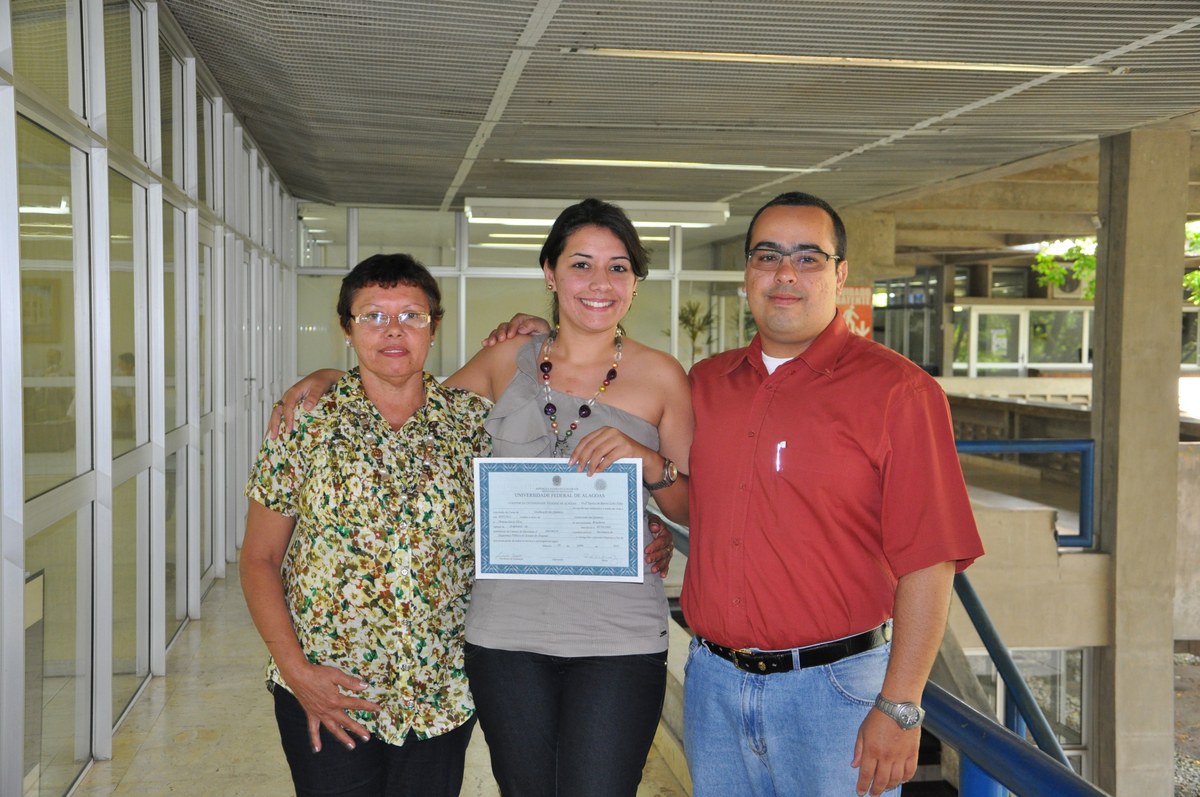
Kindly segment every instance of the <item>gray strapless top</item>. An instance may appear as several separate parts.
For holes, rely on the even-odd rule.
[[[667,606],[661,578],[648,570],[641,584],[576,581],[528,581],[481,579],[475,582],[466,621],[468,642],[486,647],[563,656],[623,655],[661,652],[667,648]],[[545,397],[537,361],[545,336],[537,336],[518,351],[516,375],[494,405],[484,425],[493,440],[493,457],[553,457],[556,440],[544,411]],[[659,450],[658,428],[643,419],[599,401],[592,406],[592,415],[579,421],[579,428],[568,441],[571,449],[584,435],[604,426],[613,426],[646,447]],[[575,419],[583,399],[553,390],[551,395],[560,419]],[[643,542],[647,545],[651,537],[646,529]]]

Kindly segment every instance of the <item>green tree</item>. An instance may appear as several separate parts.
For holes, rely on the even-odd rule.
[[[1083,298],[1094,299],[1096,261],[1095,254],[1096,238],[1077,239],[1048,242],[1042,246],[1031,267],[1037,275],[1038,284],[1042,286],[1052,285],[1060,288],[1075,280],[1083,286]],[[1186,233],[1186,255],[1200,255],[1200,222],[1188,222],[1185,227]],[[1194,270],[1185,274],[1182,285],[1188,290],[1188,298],[1193,304],[1200,305],[1200,270]]]
[[[708,336],[715,322],[711,308],[702,314],[700,301],[691,300],[681,304],[678,317],[680,326],[688,336],[690,343],[690,358],[692,365],[699,353],[699,339],[701,335]]]

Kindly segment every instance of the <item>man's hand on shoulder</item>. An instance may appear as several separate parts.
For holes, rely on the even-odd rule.
[[[517,313],[510,320],[499,325],[481,342],[484,347],[490,347],[515,337],[547,333],[551,331],[551,326],[548,321],[540,317],[522,313]]]
[[[297,406],[302,404],[306,411],[312,412],[322,395],[330,390],[344,372],[333,369],[324,369],[311,373],[290,387],[279,401],[274,403],[266,431],[272,439],[276,439],[279,435],[292,433],[295,426],[295,411]]]

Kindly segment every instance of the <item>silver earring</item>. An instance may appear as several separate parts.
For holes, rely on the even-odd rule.
[[[352,342],[351,339],[347,338],[345,340],[345,344],[348,348],[352,346]]]
[[[552,284],[548,283],[547,283],[546,287],[548,292],[554,292],[554,288]]]

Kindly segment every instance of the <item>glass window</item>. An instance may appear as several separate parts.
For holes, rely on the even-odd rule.
[[[756,326],[745,298],[741,282],[684,281],[680,285],[679,333],[678,358],[685,368],[713,354],[748,345],[756,332]],[[669,305],[669,283],[653,283],[668,287],[667,293],[657,307],[664,308]],[[668,342],[664,339],[660,348],[666,349]],[[639,301],[643,298],[639,287]]]
[[[551,310],[550,294],[546,290],[544,281],[539,273],[531,267],[530,271],[537,276],[531,279],[472,278],[467,280],[467,290],[466,349],[469,357],[475,352],[480,342],[500,321],[509,319],[515,312],[529,312],[549,318]],[[454,308],[447,310],[447,317],[451,318]]]
[[[671,299],[671,285],[669,281],[643,281],[636,284],[638,296],[633,299],[630,308],[621,324],[627,334],[632,338],[648,346],[669,352],[669,339],[670,326],[668,316]],[[541,305],[541,297],[535,294],[529,297],[531,301]],[[681,351],[687,347],[681,344]]]
[[[187,502],[185,456],[183,452],[175,452],[166,457],[165,466],[166,515],[165,528],[165,587],[166,605],[164,613],[165,621],[165,639],[169,642],[182,626],[187,614],[186,583],[187,576],[186,555]]]
[[[550,224],[537,224],[532,226],[472,223],[468,227],[469,254],[468,261],[471,267],[536,268],[541,247],[550,229]],[[571,203],[564,201],[564,207]]]
[[[979,312],[978,317],[978,333],[977,360],[981,370],[986,368],[989,375],[1018,375],[1021,352],[1020,327],[1020,314],[1004,312]],[[1015,366],[1009,369],[1006,365]]]
[[[88,594],[90,569],[78,560],[79,541],[91,535],[90,506],[30,536],[25,545],[26,683],[25,761],[27,782],[38,782],[40,795],[63,795],[87,763],[90,739],[87,675],[91,670],[91,646],[78,646],[80,623],[86,623],[92,610]]]
[[[969,328],[970,312],[964,307],[955,307],[952,312],[953,333],[952,348],[952,361],[954,365],[954,375],[965,375],[968,371],[969,343]]]
[[[1084,311],[1080,310],[1030,310],[1030,329],[1029,356],[1030,363],[1047,363],[1080,364],[1083,360]]]
[[[212,430],[202,435],[199,452],[200,486],[201,493],[199,507],[200,539],[200,572],[206,575],[214,563],[215,538],[214,533],[216,524],[213,523],[213,475],[211,467],[213,457],[215,434]]]
[[[964,266],[955,267],[954,274],[954,282],[953,289],[955,298],[961,298],[971,296],[970,286],[971,282],[971,268]]]
[[[345,208],[311,203],[303,203],[298,206],[301,228],[301,242],[300,263],[301,267],[316,267],[347,268],[352,265],[348,263],[347,213]],[[393,251],[408,251],[402,249]]]
[[[1200,318],[1200,314],[1194,311],[1184,311],[1182,318],[1181,341],[1181,364],[1194,366],[1200,364],[1200,350],[1198,350],[1198,331],[1200,327],[1197,322]]]
[[[184,212],[170,204],[164,202],[163,213],[163,289],[162,304],[164,315],[165,428],[168,432],[186,422],[186,402],[180,399],[177,384],[179,376],[186,373],[186,348],[187,342],[185,305],[184,301],[186,285],[184,277],[185,251]]]
[[[1029,296],[1027,287],[1029,270],[1025,268],[1015,267],[992,267],[991,272],[990,296],[1001,298],[1023,298]]]
[[[373,209],[363,208],[358,211],[358,257],[360,261],[374,254],[403,252],[409,254],[429,268],[455,266],[455,214],[450,212],[410,211],[391,209]],[[541,241],[526,241],[535,244],[532,255],[526,253],[523,265],[535,264]],[[324,237],[324,232],[317,235]]]
[[[198,302],[199,306],[199,337],[198,341],[199,353],[199,398],[201,415],[212,412],[211,367],[211,340],[212,332],[209,316],[209,309],[212,291],[212,261],[213,251],[210,246],[201,244],[199,248]]]
[[[113,586],[113,635],[112,646],[113,666],[112,715],[115,721],[120,716],[148,675],[149,650],[148,631],[148,609],[143,596],[148,595],[148,569],[138,567],[139,551],[144,552],[148,538],[149,514],[148,473],[144,472],[114,488],[112,516],[113,530],[112,566]]]
[[[197,183],[198,201],[209,206],[213,207],[214,186],[213,163],[214,121],[214,101],[197,90],[196,99],[197,131]]]
[[[82,53],[71,47],[69,42],[80,38],[68,36],[68,0],[11,0],[12,38],[12,53],[15,74],[27,79],[55,100],[83,116],[81,90],[71,91],[72,81],[78,86],[81,82]]]
[[[160,44],[159,63],[162,161],[161,172],[163,178],[180,185],[183,177],[183,127],[182,123],[183,75],[183,65],[164,44]]]
[[[144,81],[142,65],[141,35],[142,19],[140,10],[127,0],[104,0],[104,41],[108,140],[124,147],[140,157],[144,157],[144,118],[142,101]]]
[[[85,255],[86,229],[75,230],[76,223],[86,226],[87,208],[75,206],[75,198],[83,194],[86,187],[86,155],[23,118],[17,123],[22,351],[25,498],[30,498],[72,478],[91,465],[77,454],[77,412],[87,412],[91,394],[80,392],[75,356],[87,356],[87,345],[77,340],[76,322],[87,324],[87,319],[76,319],[76,263]]]
[[[110,251],[110,311],[112,363],[112,421],[113,455],[117,456],[148,440],[148,421],[144,392],[138,392],[137,364],[145,361],[147,351],[144,300],[140,312],[137,297],[144,297],[146,289],[145,190],[117,172],[109,170]]]
[[[1013,660],[1040,708],[1063,745],[1078,748],[1084,744],[1084,701],[1085,687],[1084,648],[1061,650],[1012,650]],[[1003,718],[1006,689],[987,653],[967,654],[972,667],[999,718]]]
[[[352,350],[345,345],[345,336],[340,326],[336,310],[336,305],[342,278],[338,276],[314,276],[297,277],[297,366],[299,373],[306,374],[321,368],[348,369],[353,358]],[[447,308],[447,318],[451,312],[451,308]]]

